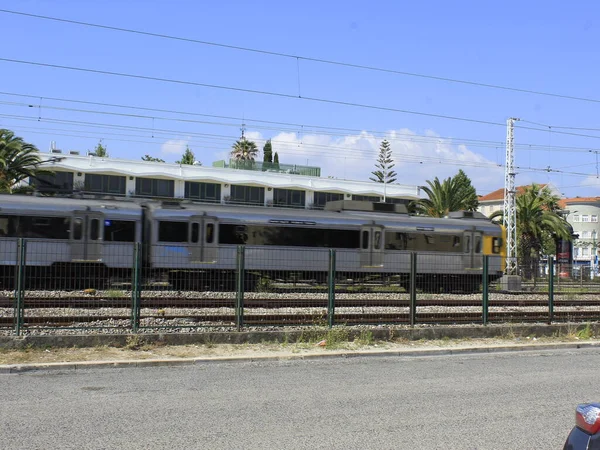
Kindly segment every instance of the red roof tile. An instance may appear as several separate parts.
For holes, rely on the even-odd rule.
[[[485,195],[478,198],[479,202],[504,200],[504,188],[502,188]],[[522,194],[526,188],[531,185],[525,186],[518,186],[516,189],[517,195]],[[539,187],[542,188],[547,184],[540,184]]]

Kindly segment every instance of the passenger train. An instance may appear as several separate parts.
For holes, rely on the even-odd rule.
[[[285,280],[290,278],[326,282],[330,249],[336,249],[336,275],[340,280],[393,279],[407,289],[409,285],[411,252],[417,252],[417,288],[437,292],[458,289],[471,292],[479,290],[482,279],[483,255],[489,255],[489,280],[493,281],[503,274],[505,257],[503,228],[479,213],[455,212],[444,218],[432,218],[407,214],[406,205],[342,200],[328,203],[324,210],[306,210],[198,203],[187,201],[159,201],[135,199],[88,199],[0,195],[0,267],[4,285],[13,283],[18,251],[17,238],[27,238],[26,258],[27,278],[53,288],[72,279],[86,285],[117,278],[130,278],[135,256],[134,243],[142,243],[141,261],[144,277],[164,281],[174,288],[231,289],[235,279],[237,247],[244,245],[247,288],[252,289],[259,279]]]

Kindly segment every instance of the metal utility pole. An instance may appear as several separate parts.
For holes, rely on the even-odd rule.
[[[506,269],[506,275],[515,275],[517,266],[517,247],[516,224],[516,201],[515,180],[514,157],[514,144],[513,140],[514,130],[514,122],[521,119],[516,118],[508,118],[507,123],[506,154],[505,177],[504,194],[503,221],[506,228],[507,238],[506,246],[507,250]]]

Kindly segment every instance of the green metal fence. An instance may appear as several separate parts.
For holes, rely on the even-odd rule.
[[[381,258],[348,250],[318,249],[297,249],[293,251],[246,246],[233,247],[219,254],[219,265],[204,262],[193,269],[182,269],[189,254],[158,246],[144,248],[141,244],[121,245],[105,243],[105,255],[112,255],[113,261],[130,261],[109,269],[107,264],[66,264],[50,267],[34,264],[44,255],[50,255],[52,260],[67,260],[55,244],[19,238],[4,249],[15,258],[3,267],[0,300],[1,334],[72,333],[189,332],[205,329],[230,331],[278,327],[330,327],[344,325],[397,325],[404,326],[532,322],[541,323],[600,320],[600,288],[592,279],[583,284],[580,278],[568,277],[550,257],[530,279],[519,278],[517,288],[500,277],[498,260],[483,256],[458,261],[456,255],[397,252]],[[148,263],[150,254],[154,255],[153,264]]]

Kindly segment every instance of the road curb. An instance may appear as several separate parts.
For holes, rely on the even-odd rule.
[[[564,349],[579,349],[600,348],[600,342],[579,342],[573,343],[536,344],[485,346],[464,347],[449,349],[440,348],[432,349],[383,350],[379,351],[341,351],[322,353],[294,354],[258,356],[245,356],[181,358],[137,360],[66,362],[62,363],[42,363],[7,365],[0,365],[0,374],[14,374],[35,371],[73,371],[94,369],[113,368],[175,367],[221,363],[244,363],[301,360],[309,361],[314,360],[358,358],[363,357],[414,357],[443,356],[475,354],[559,350]]]
[[[12,336],[0,336],[0,349],[13,350],[36,348],[60,348],[108,346],[125,347],[131,341],[137,341],[146,344],[173,345],[222,344],[252,344],[266,342],[299,342],[305,335],[327,334],[327,329],[314,328],[303,330],[288,329],[276,330],[264,330],[258,329],[242,331],[206,331],[194,333],[179,333],[173,332],[155,333],[83,334],[63,335],[59,334]],[[496,338],[509,335],[524,337],[547,337],[570,334],[587,326],[581,323],[574,324],[500,324],[461,326],[435,326],[421,325],[413,327],[376,326],[367,328],[374,340],[389,341],[404,339],[412,341],[420,340]],[[366,328],[356,327],[347,327],[349,340],[356,339]],[[600,323],[588,323],[592,335],[600,335]]]

